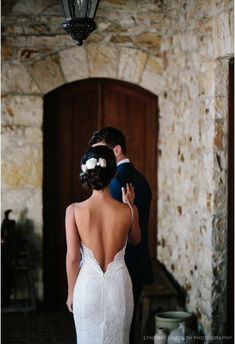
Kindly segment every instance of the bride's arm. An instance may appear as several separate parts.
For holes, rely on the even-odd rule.
[[[126,190],[123,186],[122,191],[122,197],[123,203],[128,203],[131,207],[133,211],[133,216],[132,221],[128,235],[128,240],[131,244],[136,245],[141,242],[141,232],[139,224],[139,215],[137,207],[134,205],[135,193],[133,185],[130,183],[129,185],[127,182],[126,186]]]
[[[74,210],[75,205],[71,203],[71,205],[67,207],[65,220],[66,234],[67,251],[66,258],[66,268],[68,287],[68,295],[66,303],[70,312],[72,312],[73,293],[76,280],[79,271],[79,267],[81,258],[80,247],[80,240],[79,235],[75,221],[75,217]]]
[[[133,221],[130,228],[128,235],[128,240],[132,245],[136,245],[140,243],[141,239],[141,233],[139,223],[139,216],[137,207],[133,204],[132,203],[133,215]]]

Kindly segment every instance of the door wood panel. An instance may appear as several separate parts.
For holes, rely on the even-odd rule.
[[[44,140],[43,206],[44,228],[43,236],[44,260],[43,272],[44,284],[44,296],[45,302],[55,306],[59,300],[64,301],[66,296],[67,288],[65,265],[66,246],[64,221],[66,208],[70,203],[86,199],[91,193],[82,188],[79,181],[80,159],[88,147],[88,140],[94,131],[104,126],[114,126],[123,131],[127,139],[128,156],[137,168],[145,175],[149,182],[153,192],[149,229],[149,244],[152,257],[156,258],[157,188],[157,154],[158,116],[157,97],[151,93],[129,83],[108,79],[94,78],[67,84],[51,92],[44,97],[44,120],[43,124]]]

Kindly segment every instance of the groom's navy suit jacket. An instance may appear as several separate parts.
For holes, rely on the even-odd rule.
[[[137,245],[127,244],[125,256],[125,261],[132,280],[133,286],[147,284],[152,282],[152,274],[151,261],[148,248],[148,227],[149,215],[151,200],[151,189],[145,177],[138,171],[134,167],[131,162],[124,162],[117,166],[117,173],[115,179],[114,178],[109,186],[112,197],[122,202],[122,196],[121,187],[126,187],[126,183],[132,183],[135,190],[135,198],[134,202],[138,209],[139,213],[139,222],[141,230],[141,242]]]

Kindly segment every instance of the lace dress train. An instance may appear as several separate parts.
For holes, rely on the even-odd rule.
[[[133,313],[133,299],[132,284],[124,259],[126,245],[117,253],[113,261],[109,265],[104,273],[94,256],[93,252],[82,243],[82,265],[75,286],[73,298],[73,313],[77,336],[77,344],[129,344],[129,334]]]

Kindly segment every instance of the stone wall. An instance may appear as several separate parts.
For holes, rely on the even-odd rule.
[[[35,239],[42,237],[42,124],[43,96],[53,89],[68,82],[93,77],[107,77],[131,82],[151,91],[159,97],[160,119],[159,145],[158,216],[158,257],[187,292],[187,306],[189,310],[197,313],[206,333],[223,333],[224,327],[219,318],[225,319],[226,287],[223,283],[226,277],[226,171],[227,79],[226,70],[229,56],[233,54],[232,39],[233,19],[232,1],[200,0],[168,1],[101,0],[96,19],[100,26],[82,47],[76,47],[69,36],[65,35],[60,27],[62,18],[58,1],[39,0],[3,1],[2,59],[2,209],[14,208],[14,217],[17,221],[24,208],[28,209],[28,217],[33,220],[35,241],[40,257],[41,250],[40,241]],[[42,285],[40,263],[36,277],[38,294],[42,299]]]
[[[166,93],[160,100],[160,116],[159,203],[158,239],[159,243],[158,253],[160,258],[187,292],[187,301],[188,309],[196,312],[203,324],[206,333],[217,334],[224,334],[226,298],[226,216],[227,144],[226,140],[227,126],[228,61],[233,52],[233,1],[165,1],[166,14],[162,29],[161,52],[165,54],[165,69],[163,75]]]

